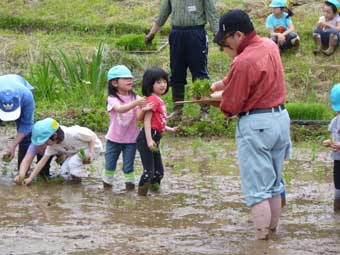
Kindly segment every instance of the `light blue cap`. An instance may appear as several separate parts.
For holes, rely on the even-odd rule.
[[[328,2],[332,4],[339,10],[340,6],[340,5],[339,1],[335,0],[329,0],[325,1]]]
[[[331,90],[330,95],[330,100],[332,105],[332,109],[337,112],[340,112],[340,83],[336,84],[335,84]]]
[[[59,123],[55,120],[51,118],[46,118],[44,119],[36,122],[33,127],[32,132],[32,136],[31,140],[32,144],[37,145],[37,146],[45,144],[52,135],[57,131],[59,127]]]
[[[274,8],[286,7],[286,0],[272,0],[271,4],[268,6]]]
[[[109,71],[107,75],[107,79],[109,80],[119,78],[133,78],[131,71],[124,65],[117,65],[113,67],[112,67]]]

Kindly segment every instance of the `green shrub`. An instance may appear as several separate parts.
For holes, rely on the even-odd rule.
[[[211,85],[209,80],[205,79],[202,80],[198,79],[191,85],[191,96],[194,98],[199,99],[203,97],[206,97],[210,96],[211,92]]]
[[[126,34],[128,35],[124,35],[118,38],[116,42],[116,47],[122,49],[129,51],[140,50],[156,50],[157,48],[158,39],[157,37],[153,40],[152,45],[148,48],[144,41],[145,35],[143,34]]]
[[[333,116],[332,111],[327,106],[323,104],[313,103],[288,103],[290,104],[286,104],[287,112],[288,110],[291,119],[294,120],[330,120]]]

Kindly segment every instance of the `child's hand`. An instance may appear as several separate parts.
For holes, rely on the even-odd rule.
[[[3,161],[7,163],[8,163],[13,159],[13,155],[12,155],[8,153],[4,154],[2,157],[2,161]]]
[[[87,157],[82,160],[83,165],[84,164],[90,164],[92,161],[92,157],[90,156]]]
[[[333,142],[331,145],[332,150],[335,152],[339,151],[340,149],[340,143],[338,142]]]
[[[17,175],[14,179],[15,183],[18,184],[23,184],[23,180],[25,179],[25,176],[23,176]]]
[[[278,37],[278,41],[279,45],[283,45],[285,43],[286,39],[284,35],[283,34],[279,34]]]
[[[157,144],[153,141],[155,140],[152,140],[147,142],[148,148],[152,151],[159,150],[157,148]]]
[[[142,107],[147,104],[147,99],[144,97],[137,99],[134,101],[135,105],[135,106],[139,106]]]
[[[323,143],[323,146],[327,147],[331,147],[332,143],[333,142],[329,139],[325,140],[321,143]]]
[[[144,112],[149,111],[153,109],[154,105],[153,103],[148,103],[142,107],[142,109]]]
[[[26,186],[30,184],[33,180],[31,177],[29,177],[25,179],[22,183],[22,184],[26,185]]]

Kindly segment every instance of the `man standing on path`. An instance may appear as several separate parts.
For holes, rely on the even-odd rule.
[[[228,117],[239,115],[236,130],[236,138],[242,189],[245,196],[246,204],[250,206],[256,230],[256,239],[267,239],[271,230],[276,232],[281,212],[281,201],[280,194],[283,190],[283,186],[280,182],[284,160],[290,149],[290,121],[288,113],[284,106],[286,95],[284,72],[278,48],[270,39],[258,37],[249,16],[241,10],[232,10],[220,17],[219,30],[214,40],[233,60],[228,74],[223,80],[213,83],[211,87],[213,91],[223,91],[220,109]]]
[[[13,74],[9,74],[0,76],[0,124],[4,121],[16,121],[17,133],[14,139],[5,152],[1,156],[7,155],[9,160],[13,159],[17,146],[19,145],[18,156],[18,170],[31,142],[31,133],[34,122],[34,109],[35,105],[34,101],[33,92],[34,88],[21,76]],[[49,176],[49,169],[45,169],[43,175]]]
[[[207,66],[208,46],[207,35],[204,27],[208,20],[213,33],[216,34],[218,29],[218,21],[215,4],[216,0],[163,0],[160,9],[159,15],[153,25],[149,33],[145,39],[146,44],[151,44],[154,36],[164,24],[172,12],[171,23],[172,28],[169,36],[170,52],[170,65],[171,71],[170,84],[172,87],[172,98],[174,102],[184,100],[184,96],[187,72],[188,67],[192,75],[192,80],[201,79],[209,79]],[[174,105],[175,116],[172,116],[173,120],[181,120],[182,115],[183,105]],[[206,119],[209,108],[208,105],[201,106],[201,119]]]

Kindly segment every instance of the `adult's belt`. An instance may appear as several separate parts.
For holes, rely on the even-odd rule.
[[[172,29],[177,30],[191,30],[204,29],[205,27],[204,23],[203,25],[186,26],[172,26]]]
[[[279,112],[285,109],[285,106],[283,105],[279,105],[279,106],[268,108],[256,108],[251,110],[247,112],[242,112],[237,115],[240,117],[246,115],[255,114],[266,113],[275,112]]]

